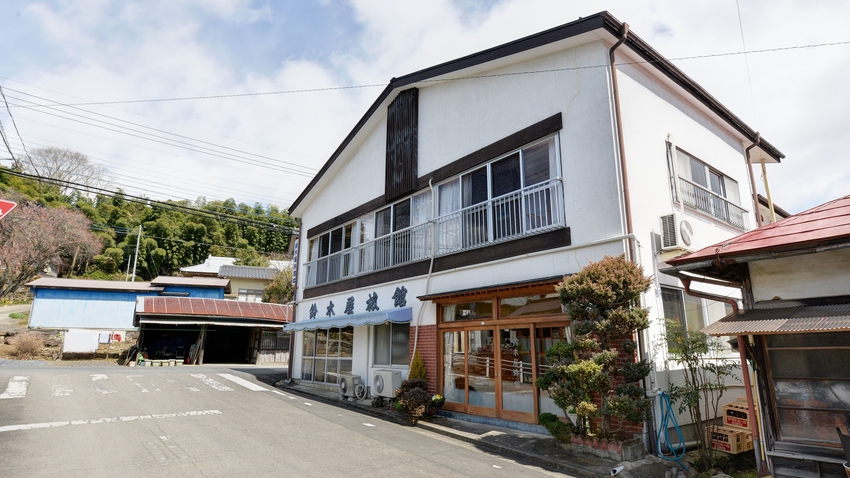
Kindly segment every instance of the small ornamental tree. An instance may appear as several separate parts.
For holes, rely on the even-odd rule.
[[[427,380],[427,374],[425,366],[422,358],[420,354],[418,348],[414,353],[413,359],[410,364],[408,378],[413,379],[418,379]]]
[[[720,340],[709,336],[703,332],[684,329],[679,321],[666,319],[666,332],[655,347],[667,346],[667,354],[665,364],[667,369],[681,368],[682,378],[682,385],[670,384],[668,392],[672,401],[677,404],[679,413],[689,412],[694,432],[698,442],[700,466],[703,471],[711,468],[714,460],[714,450],[704,438],[702,431],[709,425],[715,423],[721,414],[721,400],[727,388],[727,380],[737,380],[734,374],[738,364],[727,356],[727,349]],[[679,365],[671,368],[670,363]]]
[[[639,424],[647,418],[652,408],[643,388],[636,384],[649,373],[650,368],[646,360],[636,361],[637,345],[634,340],[635,333],[648,328],[648,309],[640,307],[640,294],[647,291],[651,281],[644,276],[642,268],[620,257],[606,257],[602,261],[590,264],[578,273],[567,278],[556,287],[562,302],[570,315],[573,340],[557,343],[546,352],[546,360],[553,366],[535,383],[539,388],[547,390],[557,406],[563,410],[569,427],[577,434],[595,434],[607,438],[615,437],[625,428],[626,423]],[[577,420],[574,424],[568,415],[568,411],[576,412]]]

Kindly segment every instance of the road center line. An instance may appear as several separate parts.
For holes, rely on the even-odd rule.
[[[56,428],[66,426],[73,426],[89,424],[112,423],[135,421],[158,419],[191,417],[196,416],[219,415],[223,413],[218,410],[202,410],[200,411],[194,411],[174,413],[143,415],[114,417],[86,420],[80,420],[49,422],[17,425],[0,426],[0,432],[19,431],[46,428]]]

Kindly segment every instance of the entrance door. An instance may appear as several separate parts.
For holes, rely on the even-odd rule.
[[[443,332],[443,394],[446,399],[446,409],[478,415],[531,423],[535,421],[535,395],[533,369],[533,353],[530,327],[468,329]]]

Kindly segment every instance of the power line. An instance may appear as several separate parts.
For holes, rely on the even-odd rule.
[[[58,114],[45,111],[34,110],[39,113],[60,118],[71,121],[130,136],[187,150],[253,166],[259,166],[265,168],[290,174],[312,178],[313,174],[302,171],[295,170],[287,167],[271,164],[267,162],[254,159],[231,155],[226,156],[224,152],[213,150],[215,149],[180,142],[173,139],[122,126],[72,113],[63,111],[62,113],[78,116],[91,120],[127,130],[115,129],[109,127],[71,118]],[[14,105],[17,106],[27,106],[25,105]]]
[[[189,192],[196,194],[195,198],[184,196],[181,199],[194,200],[199,196],[208,196],[210,191],[200,191],[187,188],[183,186],[168,184],[125,174],[121,174],[113,170],[106,169],[106,173],[109,179],[114,177],[123,178],[123,182],[108,180],[116,186],[128,185],[127,181],[133,184],[132,188],[139,189],[146,192],[162,196],[174,196],[176,190],[177,194],[182,194]],[[92,161],[92,163],[106,166],[102,163],[114,164],[119,166],[123,169],[130,169],[149,173],[149,171],[142,168],[132,167],[116,161],[110,161],[88,155],[90,159],[99,161]],[[228,188],[222,188],[216,187],[212,190],[224,195],[231,195],[235,193],[252,194],[256,194],[255,192],[245,191]],[[254,196],[256,202],[261,203],[274,204],[278,199],[262,196]],[[151,189],[138,186],[138,185],[147,186],[150,184],[157,185],[167,189]],[[30,141],[30,143],[42,146],[49,146],[42,143]],[[201,182],[195,182],[200,185],[207,184],[211,186],[219,186]],[[37,162],[43,166],[43,163]],[[163,191],[172,191],[167,193]],[[262,197],[263,201],[259,200]]]
[[[33,167],[36,173],[40,175],[37,168],[35,168],[34,164],[31,157],[30,157],[20,133],[13,115],[12,115],[10,107],[3,90],[1,85],[0,88],[0,95],[3,99],[9,116],[11,120],[15,130],[20,140],[22,146],[26,155]],[[4,133],[4,140],[8,146],[8,141]],[[13,154],[13,161],[16,161]],[[11,149],[9,149],[10,155],[11,153]]]
[[[318,169],[254,153],[202,140],[160,129],[134,122],[73,106],[68,107],[91,114],[104,117],[113,120],[141,127],[187,140],[209,145],[219,148],[261,158],[314,172],[319,170]],[[47,98],[42,97],[7,87],[7,90],[44,100],[51,101]],[[99,120],[80,115],[73,115],[88,119],[114,125],[115,124]],[[25,101],[34,105],[38,105],[34,102],[23,98],[11,97],[20,101]],[[52,107],[47,108],[56,111],[60,111],[67,114],[74,114]],[[35,106],[20,106],[29,109],[36,109]]]
[[[111,109],[153,120],[191,130],[220,137],[263,148],[312,159],[319,160],[323,158],[321,158],[261,144],[230,136],[208,131],[190,126],[164,120],[160,118],[153,118],[149,116],[120,108],[108,107]],[[0,79],[37,89],[81,100],[86,100],[82,98],[19,81],[6,77],[0,76]]]
[[[744,52],[744,58],[749,89],[752,109],[754,117],[753,117],[755,126],[758,127],[758,122],[755,104],[750,70],[748,60],[741,13],[739,0],[736,0],[736,6],[738,17],[739,28],[741,36],[742,45]]]
[[[278,95],[356,89],[364,88],[385,87],[387,84],[363,84],[357,85],[262,92],[213,95],[144,99],[82,102],[78,103],[53,103],[28,106],[31,108],[67,106],[105,105],[181,101]],[[688,56],[665,59],[659,61],[676,61],[753,54],[816,48],[850,44],[850,40],[834,42],[752,50]],[[608,64],[558,68],[461,77],[438,78],[421,80],[420,83],[465,80],[544,73],[575,70],[602,68],[610,68]],[[640,64],[656,63],[660,60],[645,60],[620,63],[633,65]],[[19,108],[24,105],[14,105]]]
[[[249,226],[273,232],[289,234],[294,234],[297,229],[287,225],[279,224],[270,221],[264,222],[220,212],[203,210],[177,204],[158,201],[142,197],[125,194],[118,194],[103,188],[89,186],[74,182],[38,176],[7,170],[0,170],[0,172],[23,178],[50,183],[68,188],[94,194],[100,194],[108,197],[119,198],[126,201],[163,209],[168,209],[183,213],[196,215],[245,226]]]

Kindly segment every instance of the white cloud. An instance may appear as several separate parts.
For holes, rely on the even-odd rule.
[[[181,97],[385,83],[390,79],[598,12],[598,2],[549,0],[386,2],[351,0],[358,35],[324,50],[328,57],[300,55],[269,65],[238,64],[219,52],[210,37],[233,43],[263,36],[261,28],[282,29],[294,22],[308,22],[312,29],[335,28],[326,18],[283,18],[272,3],[243,0],[126,2],[101,0],[44,2],[28,4],[21,14],[38,22],[40,29],[26,33],[49,43],[51,55],[23,59],[20,71],[0,71],[0,75],[51,91],[39,90],[8,82],[6,86],[65,101],[81,98],[96,100]],[[789,156],[781,165],[768,167],[775,202],[795,212],[848,193],[848,169],[842,157],[850,142],[842,127],[848,123],[846,84],[850,79],[850,45],[752,55],[748,56],[753,94],[751,99],[743,55],[675,61],[684,71]],[[283,161],[319,168],[379,93],[380,87],[268,96],[91,107],[87,109],[273,159],[227,150],[226,156],[285,166]],[[238,200],[274,202],[287,207],[310,179],[270,170],[19,110],[21,133],[78,149],[121,165],[108,164],[122,175],[169,185],[147,187],[168,194],[195,197],[199,191],[214,199],[235,196]],[[743,47],[735,2],[614,1],[605,6],[668,59],[737,51]],[[842,27],[850,6],[846,3],[806,4],[762,0],[741,3],[745,39],[749,50],[850,40]],[[218,35],[209,22],[211,18],[233,29]],[[238,50],[250,51],[252,44],[236,45]]]

